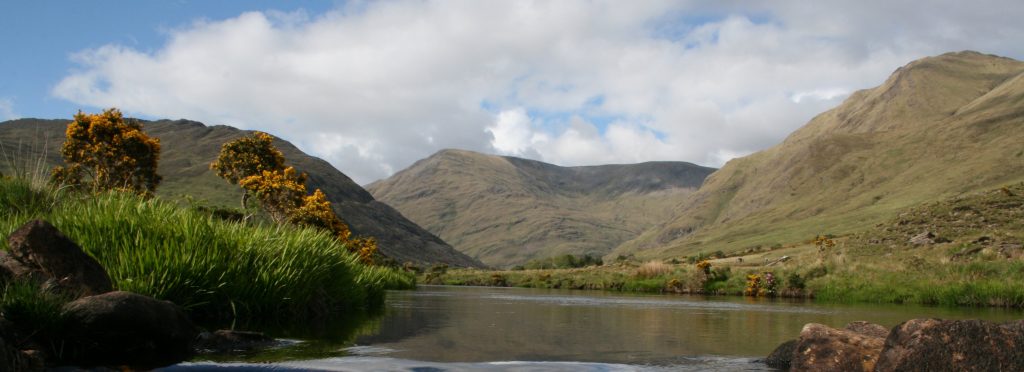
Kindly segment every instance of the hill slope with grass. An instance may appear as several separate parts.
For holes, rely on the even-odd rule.
[[[482,266],[479,262],[460,253],[443,241],[406,218],[389,206],[374,199],[371,195],[345,175],[323,160],[306,154],[288,142],[275,138],[275,145],[285,155],[288,164],[309,175],[308,184],[310,189],[320,188],[325,192],[339,216],[349,224],[354,234],[374,236],[378,239],[381,252],[399,262],[432,263],[444,263],[455,266]],[[208,166],[216,157],[222,144],[251,133],[228,126],[207,126],[197,122],[185,120],[143,122],[145,133],[160,139],[162,148],[158,172],[165,178],[156,192],[162,197],[176,199],[188,197],[202,204],[239,208],[242,194],[241,189],[219,178]],[[4,154],[0,162],[0,171],[8,174],[48,172],[51,167],[60,162],[59,149],[64,139],[64,130],[70,120],[19,119],[0,123],[0,145]]]
[[[672,207],[690,195],[713,169],[682,162],[651,162],[639,164],[563,167],[521,158],[496,156],[458,150],[443,150],[386,179],[369,185],[368,189],[375,197],[393,206],[414,221],[449,242],[457,249],[490,265],[503,266],[522,264],[529,260],[567,254],[604,256],[618,245],[673,214]]]
[[[920,59],[898,69],[879,87],[855,92],[842,105],[819,115],[775,147],[731,161],[709,177],[701,188],[677,209],[675,217],[619,247],[613,254],[635,253],[650,257],[674,257],[718,250],[735,251],[757,246],[805,241],[820,233],[845,234],[864,229],[894,216],[901,209],[923,203],[1024,181],[1024,62],[972,52],[961,52]]]

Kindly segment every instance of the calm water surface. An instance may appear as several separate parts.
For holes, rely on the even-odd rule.
[[[626,294],[609,292],[504,288],[422,286],[416,291],[389,292],[385,315],[345,334],[343,339],[294,342],[261,355],[240,355],[220,358],[217,363],[199,361],[183,364],[166,370],[227,369],[409,370],[414,371],[461,370],[581,370],[596,371],[641,370],[761,370],[767,367],[753,360],[766,356],[779,343],[796,337],[804,324],[814,322],[839,328],[852,321],[865,320],[890,327],[908,319],[926,317],[953,319],[976,318],[1000,321],[1022,318],[1022,312],[997,309],[957,309],[896,305],[832,305],[780,300],[757,300],[748,298]],[[272,364],[252,364],[256,361],[272,361]]]

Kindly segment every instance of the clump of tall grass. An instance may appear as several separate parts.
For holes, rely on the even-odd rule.
[[[114,192],[92,197],[81,197],[71,194],[51,207],[19,213],[0,213],[0,226],[5,236],[31,218],[46,218],[107,268],[116,288],[171,301],[182,306],[199,319],[256,318],[275,319],[285,317],[328,316],[382,304],[385,289],[411,287],[413,283],[410,277],[390,269],[365,266],[339,242],[327,233],[309,228],[275,225],[256,226],[224,221],[199,212],[157,199],[147,199],[127,193]],[[20,193],[11,198],[34,198],[31,193],[23,190],[18,180],[4,179],[0,181],[0,193],[9,188]]]
[[[65,325],[65,318],[62,312],[62,308],[71,298],[60,293],[43,289],[35,282],[17,280],[9,282],[0,289],[0,314],[5,320],[10,321],[14,328],[6,331],[15,331],[19,333],[18,337],[6,341],[17,343],[29,338],[37,340],[47,340],[40,346],[49,347],[47,351],[52,353],[60,351],[60,345],[55,336],[60,334]]]
[[[648,261],[636,269],[636,277],[641,279],[648,278],[653,278],[669,274],[673,272],[673,269],[671,265],[658,261]]]

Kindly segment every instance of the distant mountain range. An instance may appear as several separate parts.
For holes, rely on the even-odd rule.
[[[622,243],[636,237],[642,232],[675,215],[675,206],[688,198],[714,169],[681,162],[651,162],[638,164],[577,167],[561,167],[537,161],[457,150],[443,150],[384,180],[368,185],[368,190],[380,200],[393,206],[414,221],[439,236],[459,250],[490,265],[507,266],[524,263],[531,259],[567,254],[604,256]]]
[[[455,266],[482,267],[481,263],[455,250],[442,240],[407,219],[391,207],[374,199],[369,193],[327,162],[304,153],[286,141],[275,139],[275,145],[284,153],[288,164],[309,175],[308,186],[312,189],[319,188],[323,190],[339,215],[348,223],[355,234],[373,236],[378,239],[381,252],[399,262],[412,262],[421,264],[444,263]],[[251,133],[227,126],[207,126],[197,122],[185,120],[143,122],[145,132],[160,139],[162,148],[158,172],[165,178],[157,190],[160,196],[170,198],[190,197],[214,205],[238,207],[241,199],[241,189],[219,178],[209,169],[209,165],[216,157],[222,144]],[[11,166],[33,170],[40,168],[46,173],[52,165],[61,161],[58,150],[64,139],[64,132],[70,120],[19,119],[0,123],[0,144],[6,156],[0,158],[0,170],[6,173],[12,172]],[[34,163],[43,158],[42,167]]]
[[[881,86],[853,93],[842,105],[819,115],[773,148],[731,161],[704,179],[713,170],[684,163],[648,163],[636,165],[564,168],[526,160],[456,151],[442,151],[387,179],[367,186],[371,193],[464,252],[494,266],[517,264],[532,258],[569,253],[605,254],[607,258],[633,254],[643,258],[665,258],[806,241],[818,234],[844,234],[867,228],[887,219],[907,207],[1024,180],[1024,62],[973,52],[958,52],[917,60],[899,69]]]

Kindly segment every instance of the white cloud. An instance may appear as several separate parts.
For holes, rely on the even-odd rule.
[[[198,22],[168,31],[168,42],[151,52],[113,45],[83,51],[74,57],[80,69],[66,76],[53,91],[56,96],[94,107],[118,106],[127,112],[154,117],[185,118],[269,131],[329,161],[362,184],[386,176],[442,148],[450,147],[522,156],[565,165],[632,162],[650,160],[685,160],[718,167],[731,157],[769,147],[816,114],[838,103],[848,92],[878,84],[897,67],[917,58],[965,48],[1020,58],[1024,51],[1020,1],[985,5],[945,2],[923,8],[918,2],[894,1],[883,4],[780,2],[761,4],[738,2],[697,3],[648,1],[626,2],[559,1],[555,2],[400,1],[360,3],[319,15],[250,12],[226,20]]]
[[[14,109],[14,105],[13,101],[9,98],[0,98],[0,121],[4,121],[19,118],[19,116],[15,113]]]

